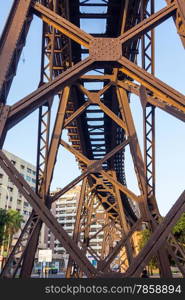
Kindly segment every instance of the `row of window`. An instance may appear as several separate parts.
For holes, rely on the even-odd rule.
[[[65,203],[56,205],[56,208],[61,208],[70,207],[74,207],[76,205],[76,201],[71,201],[71,203]]]
[[[9,186],[8,185],[7,190],[12,193],[14,189],[13,187]],[[32,186],[31,188],[35,191],[35,187]],[[3,184],[0,184],[0,189],[2,185]],[[19,194],[20,195],[19,198],[23,197]],[[6,200],[8,197],[9,196],[6,196]]]
[[[6,200],[10,202],[14,201],[13,200],[13,197],[12,196],[8,197],[10,196],[6,196]],[[22,200],[21,199],[17,199],[17,203],[18,205],[22,204]],[[28,207],[29,206],[28,202],[24,202],[24,207]],[[2,195],[0,192],[0,199]]]
[[[76,213],[76,208],[72,209],[61,210],[57,212],[57,215],[62,214],[72,213]]]
[[[27,167],[26,169],[25,165],[21,164],[20,166],[21,170],[23,170],[27,169],[27,171],[29,174],[33,174],[35,176],[36,175],[36,171],[33,170]],[[16,161],[12,160],[10,161],[15,165],[16,165]]]
[[[18,205],[22,205],[22,200],[18,199],[17,202]],[[28,207],[29,206],[28,202],[24,202],[24,207]]]
[[[27,175],[27,176],[22,173],[20,174],[29,182],[31,182],[35,184],[36,182],[36,180],[35,179],[30,177],[30,176]],[[1,172],[0,174],[0,179],[4,178],[3,177],[3,175]],[[10,178],[7,179],[9,180],[7,181],[12,182]]]
[[[36,182],[36,180],[35,179],[30,177],[31,176],[25,175],[22,173],[20,174],[22,175],[25,180],[26,178],[26,181],[31,182],[35,184]]]
[[[24,209],[23,214],[28,216],[29,214],[30,216],[31,212],[25,210]],[[19,212],[21,212],[21,209],[17,208],[16,210]]]

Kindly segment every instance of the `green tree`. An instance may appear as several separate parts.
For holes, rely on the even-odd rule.
[[[149,229],[145,229],[140,232],[140,237],[139,243],[138,245],[140,251],[144,246],[145,246],[151,235],[151,231]],[[157,261],[156,257],[153,257],[150,261],[148,265],[150,272],[151,275],[153,275],[153,269],[156,269],[158,267],[157,262]]]
[[[181,217],[178,221],[176,225],[174,227],[172,231],[172,232],[179,243],[183,244],[185,247],[185,213],[183,213]]]
[[[5,227],[8,220],[8,215],[6,210],[4,209],[0,209],[0,247],[2,246],[5,236]]]
[[[21,229],[21,225],[23,220],[23,216],[20,213],[20,212],[13,210],[8,210],[7,213],[8,218],[7,218],[5,234],[6,244],[6,246],[7,256],[9,252],[11,247],[14,234],[15,234]]]
[[[181,217],[176,224],[173,229],[172,232],[175,237],[179,243],[181,243],[184,247],[185,245],[185,213],[183,213]],[[149,239],[151,235],[151,231],[149,229],[145,229],[140,232],[140,238],[138,246],[140,251],[145,245]],[[158,268],[157,267],[157,260],[154,256],[150,261],[149,265],[152,274],[152,269]],[[174,262],[172,259],[171,262],[172,266],[174,263]]]
[[[138,247],[139,245],[139,250],[141,250],[145,245],[149,239],[151,235],[151,233],[149,229],[145,229],[141,231],[140,234],[139,244]]]

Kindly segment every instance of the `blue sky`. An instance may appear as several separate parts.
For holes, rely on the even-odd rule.
[[[165,215],[175,201],[184,189],[185,183],[185,160],[184,156],[185,142],[185,138],[184,123],[156,108],[156,193],[157,199],[161,213]],[[184,82],[185,78],[185,53],[179,37],[176,32],[176,28],[171,18],[156,29],[156,76],[185,95],[185,86]],[[17,72],[8,99],[8,104],[12,104],[19,100],[37,88],[40,76],[40,59],[41,37],[41,21],[35,16],[28,35],[26,46],[23,51]],[[19,124],[9,132],[5,143],[4,148],[13,153],[34,164],[36,161],[37,122],[38,118],[38,112],[35,112],[25,120]],[[65,150],[60,149],[54,179],[51,188],[61,187],[68,183],[78,175],[79,171],[74,157]],[[140,142],[141,148],[143,148],[142,127],[142,111],[138,97],[133,97],[131,103],[131,107]],[[137,193],[138,190],[134,173],[132,167],[129,151],[126,151],[126,170],[128,187]],[[13,0],[7,0],[1,4],[0,21],[0,30],[1,32]],[[83,20],[82,26],[89,32],[95,31],[98,28],[102,29],[100,22],[93,22],[94,29],[87,21]],[[157,10],[165,5],[165,1],[161,0],[156,0]],[[54,119],[54,114],[57,108],[57,99],[55,99],[52,117],[52,123]]]

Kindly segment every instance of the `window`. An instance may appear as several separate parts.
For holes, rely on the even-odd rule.
[[[28,207],[30,205],[26,202],[24,202],[24,207]]]
[[[33,171],[32,169],[32,173],[35,177],[36,174],[36,171]]]
[[[27,172],[31,174],[31,169],[29,168],[27,168]]]
[[[97,243],[95,242],[91,242],[91,246],[94,247],[92,246],[97,246]]]
[[[31,177],[30,176],[26,176],[26,179],[29,183],[31,181]]]
[[[66,204],[66,207],[73,207],[74,205],[70,203]]]
[[[22,202],[19,198],[17,201],[17,205],[18,203],[20,205]]]
[[[35,183],[36,183],[36,181],[33,177],[32,179],[32,182]]]
[[[65,207],[65,204],[60,204],[56,205],[56,208],[60,208]]]
[[[12,164],[14,164],[15,166],[16,162],[17,161],[12,160],[11,159]]]
[[[0,173],[0,179],[4,178],[3,177],[3,174]]]
[[[10,199],[11,203],[13,201],[13,197],[11,195]]]
[[[67,223],[64,225],[68,227],[74,225],[71,223]]]
[[[13,192],[13,188],[8,186],[8,190],[11,192]]]
[[[66,213],[68,214],[75,213],[75,209],[70,209],[66,210]]]
[[[24,170],[25,168],[25,166],[24,165],[20,165],[21,169]]]
[[[59,249],[58,254],[64,254],[66,252],[62,250],[60,250]]]

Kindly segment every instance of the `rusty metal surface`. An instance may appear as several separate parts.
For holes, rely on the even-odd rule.
[[[182,41],[184,41],[184,15],[185,5],[183,1],[167,1],[167,6],[154,14],[154,0],[146,1],[122,0],[118,2],[111,0],[97,4],[99,12],[88,13],[81,9],[96,6],[88,0],[81,3],[77,0],[71,2],[63,1],[61,6],[57,0],[19,2],[20,6],[14,5],[2,37],[4,47],[10,45],[8,39],[15,29],[12,47],[5,48],[1,47],[1,58],[3,62],[2,83],[7,82],[6,77],[7,70],[12,70],[10,61],[17,50],[17,40],[21,40],[21,31],[31,20],[30,15],[35,14],[44,22],[42,48],[41,81],[37,90],[11,106],[1,106],[1,121],[0,134],[2,147],[7,131],[20,122],[38,108],[40,112],[38,138],[37,177],[37,194],[32,191],[1,151],[0,156],[0,165],[32,206],[33,212],[8,260],[1,276],[15,277],[18,269],[21,265],[20,277],[30,277],[42,222],[46,224],[68,252],[70,256],[66,277],[82,277],[84,273],[87,277],[101,276],[139,276],[152,255],[157,255],[160,265],[161,277],[171,277],[169,262],[162,257],[169,251],[184,276],[184,270],[180,265],[183,260],[183,253],[173,238],[166,240],[172,227],[184,209],[184,194],[161,224],[155,194],[155,106],[160,108],[184,121],[185,103],[185,96],[163,82],[154,76],[154,58],[153,29],[173,16]],[[50,212],[51,204],[82,180],[83,182],[76,223],[72,240]],[[58,152],[61,146],[75,156],[82,171],[81,175],[73,180],[60,191],[50,195],[50,187]],[[129,103],[131,93],[140,96],[144,114],[145,156],[143,160]],[[125,148],[129,145],[137,177],[140,194],[137,195],[127,187],[125,169]],[[139,255],[135,249],[134,235],[143,222],[150,224],[154,232],[151,239]],[[82,19],[94,20],[101,19],[106,21],[105,32],[87,33],[79,27]],[[49,140],[50,124],[50,111],[53,97],[59,95],[59,105],[51,140]],[[99,221],[95,208],[102,207],[104,218],[104,226],[92,235],[90,229],[92,224]],[[101,233],[103,237],[100,254],[91,247],[91,240]],[[142,47],[142,67],[136,64],[140,40]],[[10,266],[16,255],[17,249],[21,249],[21,255],[12,271]],[[88,252],[98,261],[96,270],[91,264],[86,256]],[[24,14],[17,30],[13,25],[24,7]],[[63,129],[67,129],[70,144],[61,139]],[[119,256],[119,269],[117,274],[112,272]],[[6,97],[15,73],[11,71]],[[22,241],[26,235],[26,242],[23,247]],[[101,7],[106,8],[106,12],[102,12]],[[90,70],[93,75],[85,74]],[[145,37],[150,37],[147,44]],[[40,144],[44,139],[44,147]],[[157,241],[154,248],[152,242]],[[82,61],[83,55],[88,56]],[[101,87],[96,87],[97,81]],[[4,95],[1,102],[5,102]],[[177,253],[182,255],[177,258]]]
[[[30,7],[32,0],[27,1],[23,0],[18,1],[14,0],[12,7],[3,32],[1,36],[0,43],[0,63],[1,67],[0,78],[0,96],[1,102],[6,103],[6,101],[11,84],[14,77],[15,76],[18,63],[22,50],[24,46],[27,35],[32,18],[32,12],[30,11]]]
[[[113,61],[117,61],[121,58],[122,54],[121,44],[120,44],[118,39],[104,38],[95,38],[90,42],[90,46],[89,53],[92,58],[93,59],[97,61],[109,61],[107,62]]]

